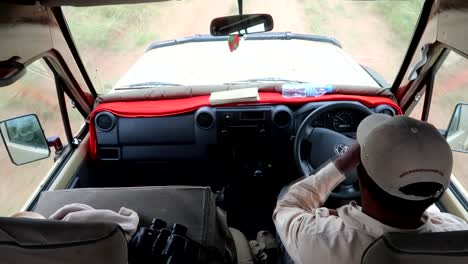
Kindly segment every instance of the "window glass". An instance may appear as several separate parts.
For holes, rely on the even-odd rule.
[[[0,92],[0,120],[5,120],[32,113],[36,114],[47,137],[54,136],[59,136],[62,140],[64,145],[67,143],[58,103],[54,77],[48,65],[41,59],[27,66],[27,73],[18,81],[6,87],[1,87]],[[0,146],[0,216],[7,216],[20,210],[34,193],[44,180],[54,163],[54,150],[52,149],[49,158],[18,166],[15,165],[11,162],[3,141],[1,141]]]
[[[419,97],[419,99],[416,105],[411,112],[409,116],[416,119],[422,119],[422,115],[425,98],[425,94],[421,93],[415,96]]]
[[[148,51],[149,45],[157,42],[194,36],[198,34],[209,34],[211,19],[222,16],[239,14],[237,1],[191,0],[187,1],[169,1],[153,3],[117,5],[93,7],[63,7],[64,14],[77,47],[94,84],[99,93],[108,93],[113,87],[149,83],[168,83],[189,85],[200,84],[217,84],[249,79],[270,78],[360,85],[379,86],[358,64],[368,66],[383,76],[388,83],[392,84],[400,67],[421,12],[423,0],[385,1],[303,0],[266,0],[244,1],[244,13],[267,13],[273,16],[275,32],[290,32],[308,35],[313,38],[318,35],[337,39],[342,45],[343,54],[332,46],[319,41],[242,41],[235,52],[230,52],[228,42],[208,41],[178,45],[169,45]]]
[[[78,135],[77,134],[81,129],[85,122],[85,118],[83,116],[75,106],[75,104],[66,94],[65,96],[66,106],[70,122],[71,129],[73,137],[74,136]]]
[[[428,121],[440,129],[448,129],[449,123],[451,119],[453,111],[458,103],[468,103],[468,60],[464,57],[455,52],[452,51],[446,59],[437,73],[435,78],[433,96]],[[453,174],[461,184],[465,190],[468,190],[468,154],[459,152],[453,152],[454,163]]]
[[[27,116],[20,119],[16,119],[5,122],[6,133],[5,138],[10,142],[17,144],[28,146],[37,147],[41,147],[47,145],[46,139],[44,138],[43,133],[40,129],[34,129],[33,125],[35,117],[33,116]],[[28,122],[28,125],[19,129],[17,128],[24,122]]]

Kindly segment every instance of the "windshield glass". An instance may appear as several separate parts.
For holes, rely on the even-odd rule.
[[[244,13],[267,13],[273,16],[274,24],[273,32],[293,32],[293,35],[279,34],[261,39],[241,39],[238,48],[231,53],[227,39],[209,37],[209,24],[214,17],[238,14],[237,1],[197,0],[184,0],[142,4],[90,7],[63,7],[64,13],[81,56],[98,92],[106,93],[117,87],[137,88],[162,85],[207,85],[242,82],[291,81],[382,87],[390,86],[398,71],[408,46],[422,7],[423,0],[396,1],[290,0],[271,1],[267,0],[244,1]],[[176,38],[179,45],[172,42],[158,43]],[[379,79],[373,72],[383,77]]]

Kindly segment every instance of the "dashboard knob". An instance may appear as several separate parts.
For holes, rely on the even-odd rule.
[[[264,128],[261,128],[261,130],[260,128],[258,132],[260,136],[266,136],[266,130]]]
[[[255,170],[254,175],[252,176],[257,177],[263,177],[264,175],[263,171],[261,170]]]

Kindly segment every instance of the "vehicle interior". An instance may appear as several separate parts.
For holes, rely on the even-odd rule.
[[[314,97],[286,97],[281,94],[282,80],[269,80],[254,84],[258,91],[258,100],[214,104],[209,100],[212,92],[252,88],[252,83],[238,83],[198,86],[174,86],[169,83],[142,89],[122,89],[106,94],[97,94],[61,11],[62,6],[88,6],[124,3],[124,0],[79,1],[75,0],[46,0],[42,1],[10,1],[0,4],[0,34],[4,36],[0,44],[1,86],[11,85],[23,75],[27,66],[41,57],[52,70],[63,123],[69,122],[65,97],[72,98],[73,106],[86,120],[76,135],[69,126],[65,125],[65,137],[59,138],[44,134],[39,118],[30,115],[20,122],[12,112],[0,125],[1,135],[10,159],[17,166],[55,154],[55,161],[49,174],[24,206],[22,211],[34,211],[48,217],[64,205],[74,203],[88,204],[96,208],[116,210],[123,206],[134,210],[140,215],[140,226],[149,226],[154,217],[187,225],[190,239],[225,250],[228,237],[233,237],[236,263],[249,263],[243,251],[251,252],[247,241],[255,239],[261,229],[276,234],[272,216],[280,192],[284,187],[313,172],[328,161],[341,154],[355,141],[357,126],[365,117],[377,113],[393,116],[412,113],[421,98],[421,119],[426,121],[431,103],[433,79],[443,59],[452,51],[466,58],[468,53],[466,30],[468,19],[465,1],[425,1],[409,46],[395,81],[386,88],[377,74],[361,69],[379,87],[344,85],[335,85],[333,93]],[[0,251],[11,264],[20,259],[32,263],[121,263],[127,263],[126,242],[113,225],[80,223],[45,224],[26,220],[1,217],[0,228],[6,235],[0,233]],[[414,235],[403,238],[393,233],[381,238],[363,258],[363,263],[389,262],[416,263],[424,257],[424,263],[439,263],[448,259],[450,263],[466,263],[468,256],[467,232],[421,237]],[[249,29],[257,24],[266,23],[262,31],[272,30],[274,16],[255,17],[245,22],[246,15],[240,14],[242,24],[228,19],[214,20],[210,28],[217,41],[227,42],[229,33],[237,32],[248,37],[240,45],[249,45],[249,41],[255,41],[255,33],[249,39]],[[324,206],[334,209],[352,201],[360,202],[357,172],[346,174],[347,179],[334,190]],[[462,123],[465,106],[459,104],[450,124],[441,131],[458,151],[466,152],[467,133]],[[468,221],[467,205],[458,198],[467,194],[454,183],[437,205],[437,210],[452,213]],[[340,49],[333,39],[324,37],[313,40]],[[446,247],[436,248],[432,245],[441,239],[447,240]],[[34,250],[44,248],[39,258],[34,261]],[[228,225],[230,234],[218,232],[224,225]],[[62,230],[69,230],[69,235],[57,235]],[[32,144],[25,146],[20,142],[26,139]],[[91,246],[76,241],[88,241]],[[260,33],[263,38],[270,33]],[[102,252],[113,252],[103,256]]]

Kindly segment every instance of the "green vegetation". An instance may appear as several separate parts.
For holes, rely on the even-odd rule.
[[[329,1],[325,0],[312,1],[310,0],[300,0],[300,4],[301,3],[304,9],[304,13],[306,14],[306,23],[308,27],[308,30],[314,34],[319,35],[327,35],[329,36],[333,34],[333,29],[325,28],[328,23],[327,23],[331,17],[323,14],[331,13],[329,12],[332,11],[333,7]]]
[[[359,9],[364,8],[373,12],[384,20],[396,35],[403,39],[407,39],[411,37],[421,10],[422,6],[424,0],[390,1],[362,1],[357,2],[347,1],[309,0],[299,0],[303,7],[309,29],[315,34],[328,35],[332,35],[337,29],[329,26],[329,22],[334,19],[343,18],[352,18],[353,15],[359,15]]]
[[[160,15],[160,6],[155,4],[133,4],[131,5],[121,5],[90,7],[64,7],[63,11],[76,44],[81,54],[88,72],[94,82],[98,92],[104,93],[110,90],[113,85],[118,79],[122,73],[116,72],[113,68],[103,67],[101,60],[106,57],[110,60],[117,60],[120,56],[124,57],[121,62],[129,60],[126,56],[132,57],[128,54],[136,53],[141,54],[146,46],[155,41],[159,40],[158,32],[159,28],[154,28],[154,23]]]
[[[414,30],[421,11],[424,0],[409,0],[405,1],[401,1],[396,4],[394,1],[380,1],[376,3],[369,3],[372,4],[371,8],[380,15],[387,23],[396,34],[401,38],[405,39],[412,36]]]
[[[150,42],[156,39],[156,34],[150,33],[141,32],[137,32],[137,33],[135,37],[135,43],[137,46],[141,46],[145,45]]]
[[[65,7],[64,12],[66,17],[71,31],[76,42],[83,49],[89,48],[92,49],[110,49],[116,51],[130,50],[135,47],[145,45],[157,38],[156,34],[148,27],[148,23],[153,20],[159,15],[157,6],[153,5],[143,5],[133,5],[131,9],[124,5],[104,6],[89,8]],[[130,35],[132,38],[125,38]]]

